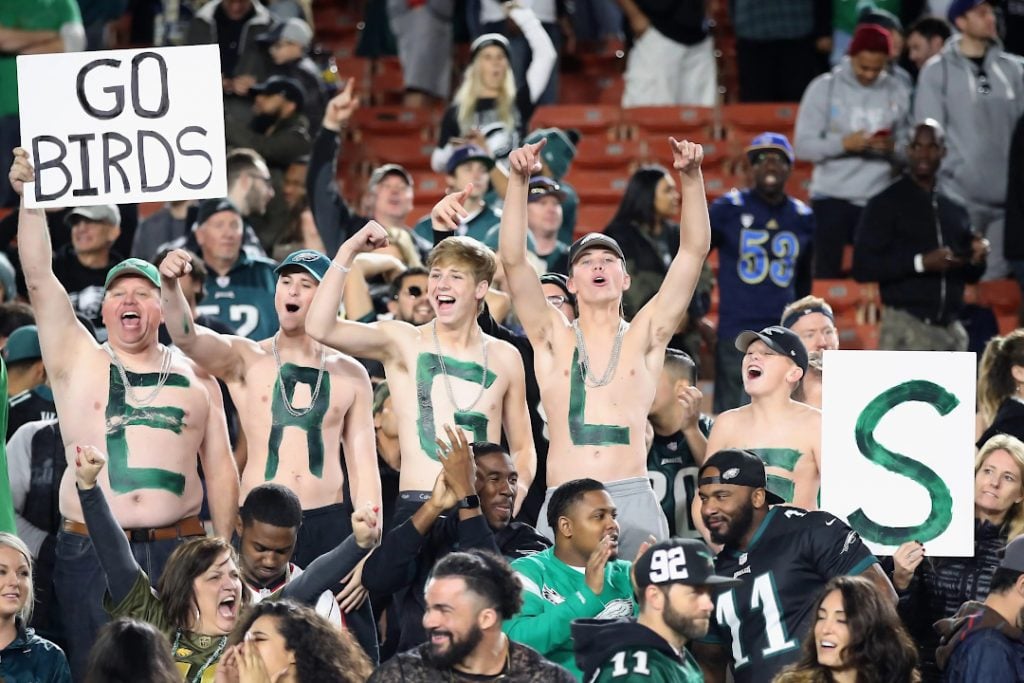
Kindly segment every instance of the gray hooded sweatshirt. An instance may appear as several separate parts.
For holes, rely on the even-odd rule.
[[[901,153],[911,102],[911,92],[905,81],[884,70],[872,84],[864,86],[854,76],[850,58],[846,58],[829,72],[814,79],[806,89],[800,104],[795,131],[795,151],[797,158],[815,163],[810,189],[812,197],[828,197],[842,199],[861,206],[890,183],[893,175],[892,159],[879,155],[847,153],[843,147],[842,139],[855,131],[864,131],[868,136],[881,131],[889,131],[896,143],[896,154]]]
[[[914,108],[915,120],[934,118],[945,128],[947,153],[939,172],[939,186],[941,191],[963,202],[1002,208],[1006,197],[1010,142],[1017,122],[1024,113],[1024,61],[1021,57],[1004,52],[1000,45],[992,44],[985,54],[982,68],[961,53],[959,35],[949,39],[941,52],[926,63],[919,77]]]

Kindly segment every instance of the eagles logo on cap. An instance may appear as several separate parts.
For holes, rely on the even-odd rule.
[[[736,477],[740,472],[739,468],[730,468],[721,475],[722,479],[726,480],[730,480]]]
[[[310,252],[301,253],[301,252],[294,255],[292,259],[293,261],[306,262],[312,262],[317,260],[321,257],[318,253]]]

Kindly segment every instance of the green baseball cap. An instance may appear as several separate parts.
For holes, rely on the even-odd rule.
[[[292,267],[297,267],[306,271],[311,275],[320,283],[329,268],[331,262],[329,258],[320,252],[312,249],[303,249],[291,253],[276,267],[274,272],[279,275],[285,268]]]
[[[114,280],[118,278],[130,275],[135,275],[143,277],[149,280],[152,284],[158,288],[160,287],[160,276],[157,267],[147,261],[137,258],[129,258],[120,262],[111,268],[107,274],[104,286],[104,290],[108,289]]]

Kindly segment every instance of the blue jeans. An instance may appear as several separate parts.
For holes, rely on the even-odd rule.
[[[107,589],[105,576],[90,538],[61,530],[57,535],[56,558],[54,573],[55,592],[63,622],[69,663],[74,681],[84,680],[89,652],[100,628],[110,620],[103,606],[103,599]],[[142,543],[130,543],[133,556],[155,586],[172,551],[186,538]]]

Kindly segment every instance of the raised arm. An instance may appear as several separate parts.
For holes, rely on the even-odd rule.
[[[670,137],[674,161],[673,167],[680,173],[681,210],[679,248],[657,293],[638,313],[637,321],[643,320],[649,327],[649,348],[662,352],[681,323],[691,299],[701,272],[702,265],[710,250],[711,234],[708,210],[702,174],[700,166],[703,159],[703,150],[701,145],[684,140],[680,142]]]
[[[403,324],[392,321],[367,324],[341,320],[337,316],[344,292],[346,279],[356,256],[361,253],[370,252],[388,245],[387,231],[375,221],[370,221],[358,232],[341,245],[331,265],[320,284],[310,306],[305,325],[306,332],[318,341],[355,357],[376,359],[382,361],[388,360],[397,350],[391,330]]]
[[[375,433],[372,414],[372,404],[373,392],[367,372],[357,362],[345,360],[352,365],[351,374],[348,383],[355,393],[354,399],[345,418],[342,440],[349,479],[349,489],[351,493],[351,505],[355,509],[368,505],[379,508],[382,504],[381,482],[377,463]]]
[[[250,339],[220,334],[206,328],[197,328],[189,305],[180,286],[180,278],[187,276],[192,270],[191,255],[186,251],[178,249],[169,253],[160,264],[161,286],[161,302],[164,322],[174,344],[206,371],[226,382],[238,381],[244,378],[246,369],[241,347],[254,344]]]
[[[536,347],[550,343],[558,311],[546,301],[537,273],[528,261],[526,244],[528,187],[531,174],[541,171],[540,154],[546,143],[546,138],[537,143],[526,145],[513,151],[509,157],[509,180],[499,233],[499,254],[512,300],[513,307],[531,342]]]
[[[354,79],[349,79],[345,89],[328,102],[322,122],[322,126],[312,143],[307,179],[307,198],[318,231],[328,254],[336,251],[342,242],[350,236],[345,231],[352,212],[338,192],[336,177],[336,165],[340,150],[342,132],[358,106],[358,99],[353,95]]]
[[[551,40],[534,11],[527,7],[514,7],[509,11],[509,16],[522,32],[530,48],[532,56],[526,75],[526,83],[529,90],[531,102],[536,103],[544,92],[555,68],[557,59],[557,53]]]
[[[45,214],[42,209],[30,209],[25,206],[23,197],[18,220],[18,249],[29,297],[35,314],[42,354],[49,376],[58,382],[67,377],[71,368],[98,346],[78,321],[67,293],[53,272],[52,263],[52,247]],[[14,151],[14,160],[9,177],[12,186],[19,195],[23,194],[24,183],[34,181],[34,171],[26,150],[17,147]]]
[[[215,534],[230,541],[235,525],[239,496],[239,475],[230,445],[220,386],[209,376],[200,378],[208,392],[210,404],[204,437],[200,447],[200,459],[206,479],[210,511]]]
[[[517,514],[536,475],[537,457],[526,399],[525,374],[522,358],[514,348],[510,348],[510,381],[504,397],[503,408],[503,423],[504,435],[508,442],[510,454],[518,472],[517,491],[513,513]]]

